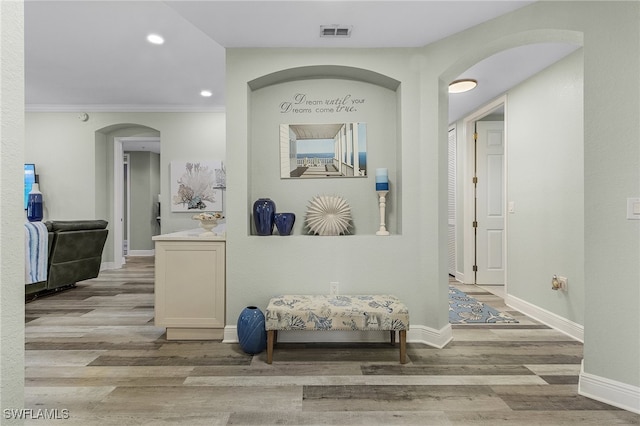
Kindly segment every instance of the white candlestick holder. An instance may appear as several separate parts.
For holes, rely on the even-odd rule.
[[[381,236],[387,236],[391,234],[386,230],[385,221],[386,199],[386,196],[389,191],[387,190],[380,190],[376,191],[378,195],[379,201],[380,223],[380,228],[375,234]]]

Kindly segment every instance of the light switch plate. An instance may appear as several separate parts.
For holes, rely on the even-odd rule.
[[[634,220],[640,220],[640,198],[627,198],[627,219]]]

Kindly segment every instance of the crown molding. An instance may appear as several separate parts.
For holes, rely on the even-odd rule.
[[[204,112],[211,113],[224,113],[226,110],[224,106],[213,106],[209,107],[205,106],[187,105],[136,105],[94,104],[84,105],[80,104],[76,105],[68,104],[25,104],[25,112],[71,112],[75,113],[79,111],[86,112],[127,112],[154,113],[167,112],[200,113]]]

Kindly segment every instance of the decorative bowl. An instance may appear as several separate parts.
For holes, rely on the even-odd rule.
[[[218,220],[225,217],[219,213],[201,213],[196,215],[191,218],[200,222],[200,226],[206,231],[199,236],[205,237],[217,235],[211,230],[218,225]]]

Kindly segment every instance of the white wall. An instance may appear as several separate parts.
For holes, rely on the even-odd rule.
[[[585,330],[584,369],[587,373],[640,387],[640,261],[640,221],[626,220],[626,198],[640,196],[640,78],[640,24],[640,4],[636,2],[598,2],[588,7],[595,25],[586,33],[584,50],[585,60],[585,183]],[[635,409],[640,413],[640,398],[636,389]]]
[[[0,2],[0,191],[2,201],[0,205],[0,232],[2,243],[0,252],[0,410],[23,408],[24,392],[24,265],[23,245],[19,242],[24,241],[23,181],[24,131],[24,66],[23,3],[18,1]]]
[[[508,92],[507,113],[508,146],[507,151],[507,200],[514,203],[515,212],[507,215],[508,233],[507,247],[508,273],[507,280],[509,294],[580,325],[584,325],[584,175],[583,94],[583,52],[580,50],[555,64]],[[555,291],[550,288],[553,274],[569,278],[569,292]]]

